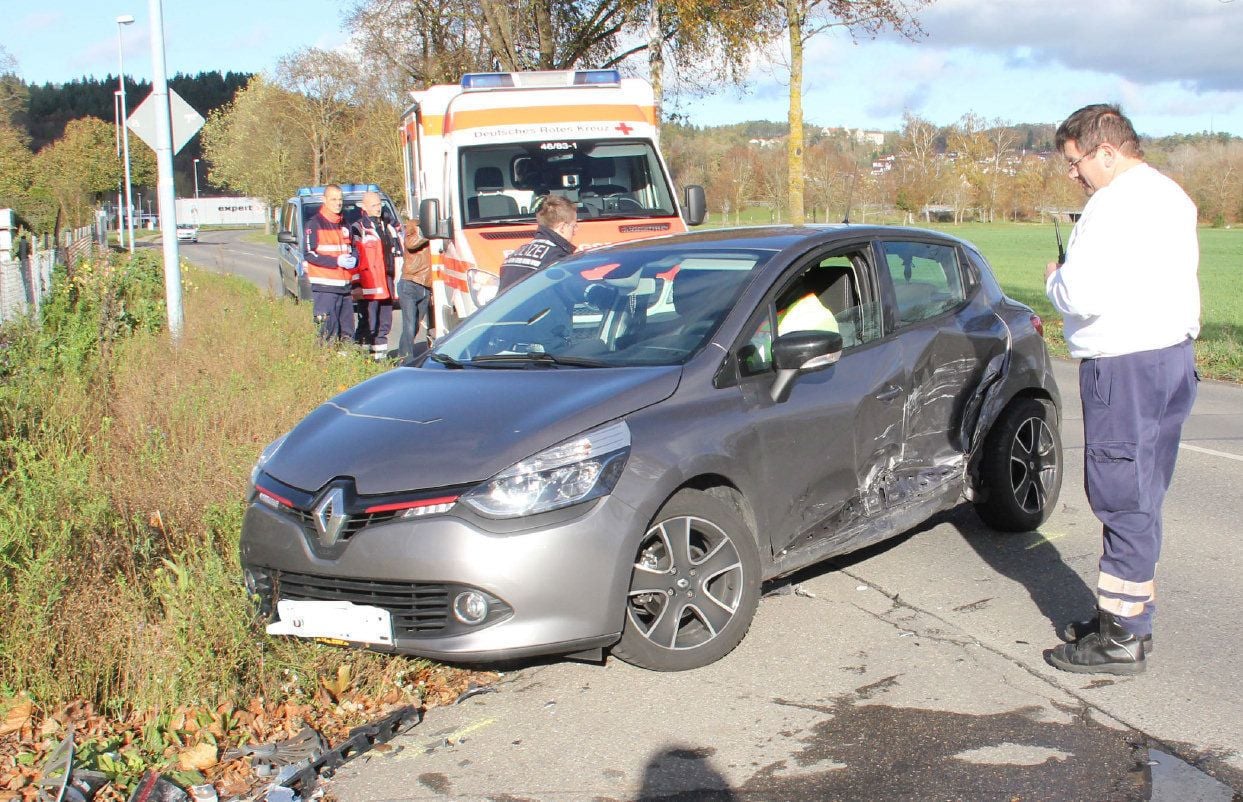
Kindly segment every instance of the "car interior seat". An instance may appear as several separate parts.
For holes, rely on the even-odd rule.
[[[611,182],[615,175],[615,160],[610,158],[592,158],[587,161],[588,185],[581,190],[580,196],[592,194],[602,196],[629,193],[629,188]]]
[[[477,168],[474,177],[474,186],[477,194],[467,199],[469,220],[475,220],[516,216],[519,212],[517,201],[510,196],[503,193],[504,183],[501,169],[491,166]]]

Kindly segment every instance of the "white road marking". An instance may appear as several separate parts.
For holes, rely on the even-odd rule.
[[[1179,447],[1185,449],[1196,452],[1243,462],[1243,455],[1238,455],[1183,443],[1180,443]]]
[[[277,257],[267,255],[252,253],[254,252],[243,251],[235,249],[225,249],[227,252],[241,254],[248,257],[266,259],[276,261]]]

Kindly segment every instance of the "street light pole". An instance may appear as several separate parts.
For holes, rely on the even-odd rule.
[[[174,153],[170,105],[171,95],[167,85],[162,6],[161,0],[147,0],[151,24],[152,82],[151,100],[155,103],[156,119],[156,138],[155,147],[158,175],[158,208],[162,234],[166,304],[170,335],[174,343],[180,340],[184,322],[178,244],[176,233],[176,210],[173,165]]]
[[[126,210],[126,215],[128,223],[128,246],[130,254],[134,253],[134,239],[133,216],[131,197],[131,180],[127,118],[128,114],[125,88],[122,33],[123,26],[133,24],[135,20],[132,15],[122,15],[115,17],[118,28],[118,43],[120,76],[119,81],[121,112],[120,122],[122,135],[123,149]]]
[[[117,194],[115,208],[118,240],[118,244],[121,248],[125,248],[125,216],[122,209],[123,197],[122,181],[118,179]],[[122,159],[121,130],[122,124],[120,108],[120,90],[114,90],[114,120],[116,124],[115,139],[115,151],[118,159]]]

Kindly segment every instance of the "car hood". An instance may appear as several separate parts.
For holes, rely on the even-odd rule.
[[[369,495],[448,486],[483,481],[513,464],[574,435],[669,397],[679,384],[680,367],[596,368],[471,369],[459,370],[398,368],[369,380],[324,403],[301,421],[264,465],[263,470],[280,482],[312,493],[336,477],[353,476],[358,494]]]

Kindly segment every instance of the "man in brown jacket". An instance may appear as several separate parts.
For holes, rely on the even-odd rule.
[[[399,359],[409,359],[414,353],[414,342],[419,326],[420,318],[424,319],[430,336],[431,322],[428,312],[431,280],[430,242],[419,234],[416,221],[407,224],[405,238],[405,255],[400,276],[396,287],[401,313],[402,328],[399,343]]]

